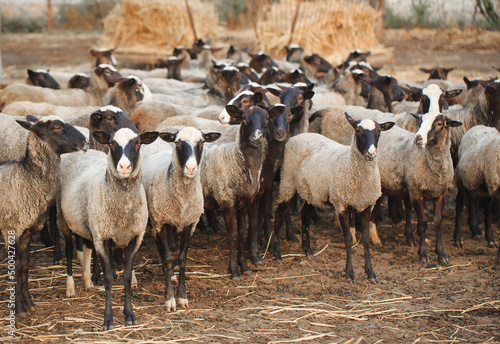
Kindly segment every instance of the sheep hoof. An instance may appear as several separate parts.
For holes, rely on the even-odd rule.
[[[445,266],[449,266],[450,264],[450,263],[447,257],[445,256],[441,256],[440,258],[439,256],[439,261],[440,265]]]
[[[92,280],[85,280],[84,283],[84,288],[86,289],[90,289],[94,288],[94,284],[93,284]]]
[[[168,312],[174,312],[176,311],[176,307],[175,298],[171,298],[171,299],[166,301],[165,304],[165,306]]]
[[[373,245],[379,248],[382,248],[383,246],[382,242],[380,241],[372,243],[375,244]]]
[[[128,320],[127,322],[126,320],[127,326],[139,325],[137,324],[139,323],[135,320]]]
[[[316,261],[317,261],[317,257],[313,254],[315,253],[310,252],[312,253],[310,253],[306,255],[310,258],[309,259]]]
[[[113,330],[112,329],[114,328],[113,324],[104,324],[103,327],[103,331]]]
[[[54,261],[54,265],[62,265],[62,260],[56,260],[58,261]]]
[[[28,317],[28,316],[27,312],[19,312],[21,313],[16,313],[16,316],[21,319],[27,319]]]
[[[420,259],[420,263],[425,267],[429,266],[429,261],[427,256],[422,256]]]
[[[76,293],[75,292],[75,287],[74,280],[73,276],[67,276],[67,280],[66,283],[67,287],[66,292],[66,296],[69,298],[75,297]]]
[[[463,245],[463,242],[460,240],[456,240],[454,244],[455,247],[461,248],[465,247]]]
[[[368,280],[373,284],[380,284],[380,283],[377,277],[375,276],[371,277]]]
[[[497,247],[498,247],[496,242],[494,241],[488,241],[488,247],[492,248]]]
[[[186,298],[179,298],[178,301],[179,307],[183,309],[187,309],[188,307],[188,299]]]
[[[482,240],[483,236],[482,233],[480,233],[473,235],[472,239],[473,238],[475,240]]]

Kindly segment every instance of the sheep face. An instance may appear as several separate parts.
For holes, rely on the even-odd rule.
[[[101,144],[108,144],[110,149],[108,156],[108,164],[111,168],[111,172],[119,179],[132,178],[136,177],[138,174],[141,161],[140,152],[140,148],[142,144],[149,144],[155,141],[158,136],[159,132],[147,132],[139,135],[130,129],[128,128],[123,128],[110,135],[102,131],[94,131],[92,134],[95,140]]]
[[[323,58],[321,57],[317,54],[311,54],[304,57],[304,62],[311,66],[315,71],[316,75],[318,73],[327,73],[333,66]]]
[[[114,87],[122,91],[127,96],[125,97],[128,101],[129,105],[133,105],[138,102],[144,100],[148,97],[148,93],[149,89],[146,89],[147,86],[143,84],[139,78],[135,76],[129,76],[119,80]]]
[[[35,133],[39,137],[48,143],[57,155],[79,151],[86,151],[88,147],[88,142],[84,135],[73,126],[70,124],[66,123],[58,117],[54,116],[48,116],[39,120],[33,116],[27,116],[27,121],[16,120],[23,127]]]
[[[389,130],[391,128],[396,124],[393,122],[378,123],[374,121],[368,119],[360,120],[355,120],[347,113],[345,113],[346,118],[355,130],[355,138],[354,138],[358,151],[364,156],[367,161],[372,161],[376,158],[377,152],[378,143],[381,131]]]
[[[252,69],[248,63],[240,62],[236,66],[242,74],[246,76],[250,81],[255,82],[259,82],[259,77],[257,73]]]
[[[217,78],[214,84],[210,90],[209,90],[208,94],[216,96],[222,98],[226,102],[233,98],[238,91],[239,85],[244,84],[248,84],[248,79],[235,67],[229,66],[231,67],[225,67],[221,70],[217,71]]]
[[[95,57],[96,58],[96,62],[95,66],[97,67],[101,64],[109,64],[113,66],[117,66],[117,62],[113,54],[113,53],[115,49],[103,50],[99,50],[91,49],[90,52],[91,56]]]
[[[122,79],[122,75],[120,74],[118,70],[111,65],[107,64],[99,64],[94,70],[95,74],[100,77],[107,83],[108,87],[111,87],[115,85],[115,83]]]
[[[68,88],[75,88],[84,89],[88,87],[90,83],[90,78],[87,76],[83,74],[76,74],[69,80],[68,84]]]
[[[300,46],[296,44],[291,44],[287,46],[285,46],[286,54],[286,61],[298,63],[300,63],[301,60],[304,54],[304,47]]]
[[[378,77],[371,83],[372,87],[375,87],[381,91],[384,95],[384,99],[388,108],[391,109],[391,105],[393,101],[400,101],[404,100],[405,96],[403,90],[399,86],[396,79],[387,75],[383,75]]]
[[[28,74],[28,78],[32,85],[37,86],[54,89],[60,89],[60,86],[56,80],[50,75],[48,70],[40,70],[34,71],[30,69],[27,70]]]
[[[422,148],[426,146],[438,148],[442,146],[445,141],[448,137],[448,132],[450,127],[456,127],[462,125],[462,123],[448,118],[440,113],[431,113],[423,115],[414,115],[421,121],[420,127],[414,138],[414,143],[417,147]]]
[[[263,93],[259,92],[255,93],[249,90],[245,90],[240,92],[226,104],[228,105],[233,105],[238,107],[242,111],[247,109],[252,106],[256,105],[262,102],[264,97]],[[238,124],[241,122],[235,122],[236,119],[233,119],[228,113],[225,108],[219,115],[219,120],[221,124]]]
[[[273,117],[269,123],[269,136],[271,136],[277,141],[282,142],[288,138],[290,122],[293,120],[300,120],[304,114],[304,108],[300,105],[292,108],[286,107],[282,104],[276,104],[275,107],[282,106],[284,109],[282,114],[277,117]]]
[[[304,85],[296,87],[291,87],[280,92],[274,89],[269,89],[269,91],[280,98],[280,102],[285,105],[291,108],[297,106],[301,105],[305,107],[308,106],[309,110],[312,105],[312,101],[311,100],[315,93],[311,90],[314,88],[314,84],[305,85]]]
[[[160,133],[160,138],[167,142],[175,142],[176,155],[180,166],[182,166],[184,175],[189,178],[192,178],[196,176],[199,170],[198,169],[202,156],[203,148],[205,142],[212,142],[218,139],[222,135],[216,132],[204,133],[192,127],[187,127],[175,133]]]
[[[250,67],[254,69],[257,73],[261,73],[268,69],[272,68],[275,64],[271,57],[268,55],[264,53],[261,53],[253,55],[249,63]]]
[[[280,77],[280,81],[285,82],[292,84],[300,83],[304,83],[307,85],[311,84],[311,82],[303,72],[299,69],[295,69],[295,70],[288,73],[283,73]]]
[[[449,72],[455,69],[456,68],[443,68],[442,66],[438,66],[436,67],[431,69],[421,68],[420,69],[422,72],[430,74],[428,80],[435,79],[443,80],[447,80],[447,76]]]
[[[112,106],[103,107],[91,114],[90,119],[90,131],[103,131],[109,134],[117,131],[121,128],[128,128],[135,132],[138,132],[137,128],[133,125],[123,112],[122,110],[116,107]]]

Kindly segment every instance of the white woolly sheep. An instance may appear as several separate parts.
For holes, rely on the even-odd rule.
[[[369,222],[371,211],[381,194],[380,176],[376,158],[377,152],[377,143],[380,132],[390,129],[395,123],[389,122],[379,124],[371,120],[355,121],[345,112],[346,118],[355,130],[350,146],[340,144],[321,135],[313,133],[306,133],[290,138],[286,146],[282,165],[275,228],[275,254],[277,258],[281,259],[280,244],[280,231],[283,220],[283,215],[290,211],[290,201],[297,192],[305,201],[301,212],[302,224],[302,246],[307,255],[314,256],[310,247],[309,230],[313,208],[332,209],[338,214],[344,237],[347,255],[346,268],[347,279],[354,282],[354,274],[351,255],[352,237],[349,228],[349,214],[353,212],[359,215],[362,228],[365,258],[365,270],[370,281],[374,282],[378,279],[372,268],[369,251]],[[320,170],[325,173],[316,173]]]
[[[169,246],[167,231],[171,231],[180,237],[179,268],[178,303],[181,308],[188,308],[185,280],[185,272],[188,246],[190,239],[203,212],[203,193],[200,178],[199,167],[202,157],[204,142],[214,142],[220,135],[219,133],[204,133],[192,127],[187,127],[175,133],[160,133],[160,138],[167,142],[175,142],[175,149],[171,151],[162,151],[145,157],[144,162],[142,182],[146,192],[152,234],[156,240],[165,275],[165,291],[167,311],[176,311],[175,297],[171,279],[173,272],[173,264]]]
[[[7,251],[12,253],[15,257],[15,278],[16,282],[15,295],[15,308],[17,316],[25,317],[34,307],[28,286],[29,262],[29,247],[31,236],[42,228],[46,220],[48,207],[54,200],[60,186],[59,178],[61,154],[87,149],[88,143],[84,136],[76,129],[59,118],[52,116],[40,120],[32,116],[27,116],[25,121],[20,120],[16,121],[30,132],[25,150],[25,156],[19,161],[5,161],[0,164],[0,181],[4,189],[0,197],[0,215],[2,219],[1,231],[4,238]]]
[[[127,324],[137,324],[132,308],[130,291],[131,287],[133,260],[145,233],[148,216],[146,196],[140,177],[142,158],[140,151],[141,145],[153,142],[158,136],[158,132],[150,132],[139,135],[126,127],[111,135],[98,130],[92,133],[95,140],[102,144],[109,144],[109,154],[92,150],[84,156],[64,159],[61,164],[61,194],[58,200],[58,224],[61,231],[66,233],[70,230],[85,239],[91,241],[99,257],[104,273],[106,304],[105,303],[103,330],[113,329],[113,313],[111,305],[111,288],[114,280],[110,261],[108,254],[110,247],[114,246],[124,248],[126,253],[123,276],[125,291],[124,313]],[[68,275],[67,290],[69,295],[74,294],[74,282],[72,276]],[[90,270],[84,267],[84,273]]]

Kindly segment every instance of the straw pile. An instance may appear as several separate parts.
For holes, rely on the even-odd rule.
[[[175,46],[181,45],[189,47],[194,43],[195,37],[190,23],[187,9],[184,1],[172,0],[122,0],[104,20],[102,45],[109,47],[118,47],[118,51],[125,52],[156,53],[162,52],[169,54]],[[197,36],[205,40],[212,38],[216,30],[218,20],[213,3],[191,0],[189,3]]]
[[[385,53],[376,36],[377,23],[380,17],[378,11],[363,2],[359,2],[343,0],[334,1],[328,0],[301,1],[291,43],[295,43],[305,47],[305,54],[317,53],[332,63],[337,64],[343,61],[353,49],[369,50],[376,53]],[[292,25],[297,6],[298,0],[285,0],[278,2],[267,2],[264,6],[260,15],[256,14],[257,19],[256,30],[261,50],[274,56],[282,56],[284,52],[284,46],[289,44]]]

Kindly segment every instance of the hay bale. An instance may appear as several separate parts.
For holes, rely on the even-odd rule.
[[[190,48],[195,40],[184,1],[172,0],[124,0],[115,7],[104,20],[102,46],[117,47],[119,52],[162,54],[170,54],[175,46],[182,45]],[[213,37],[218,23],[218,19],[213,3],[191,0],[189,4],[192,13],[195,28],[198,38],[209,39]]]
[[[353,49],[369,50],[373,53],[391,53],[381,46],[376,36],[376,27],[380,16],[377,10],[365,3],[342,0],[337,1],[325,0],[310,0],[301,3],[293,35],[292,42],[304,46],[306,54],[317,53],[333,64],[339,64],[346,58]],[[279,2],[268,2],[264,7],[260,18],[257,18],[257,33],[261,50],[274,56],[283,56],[284,46],[289,43],[292,23],[298,0],[283,0]]]

